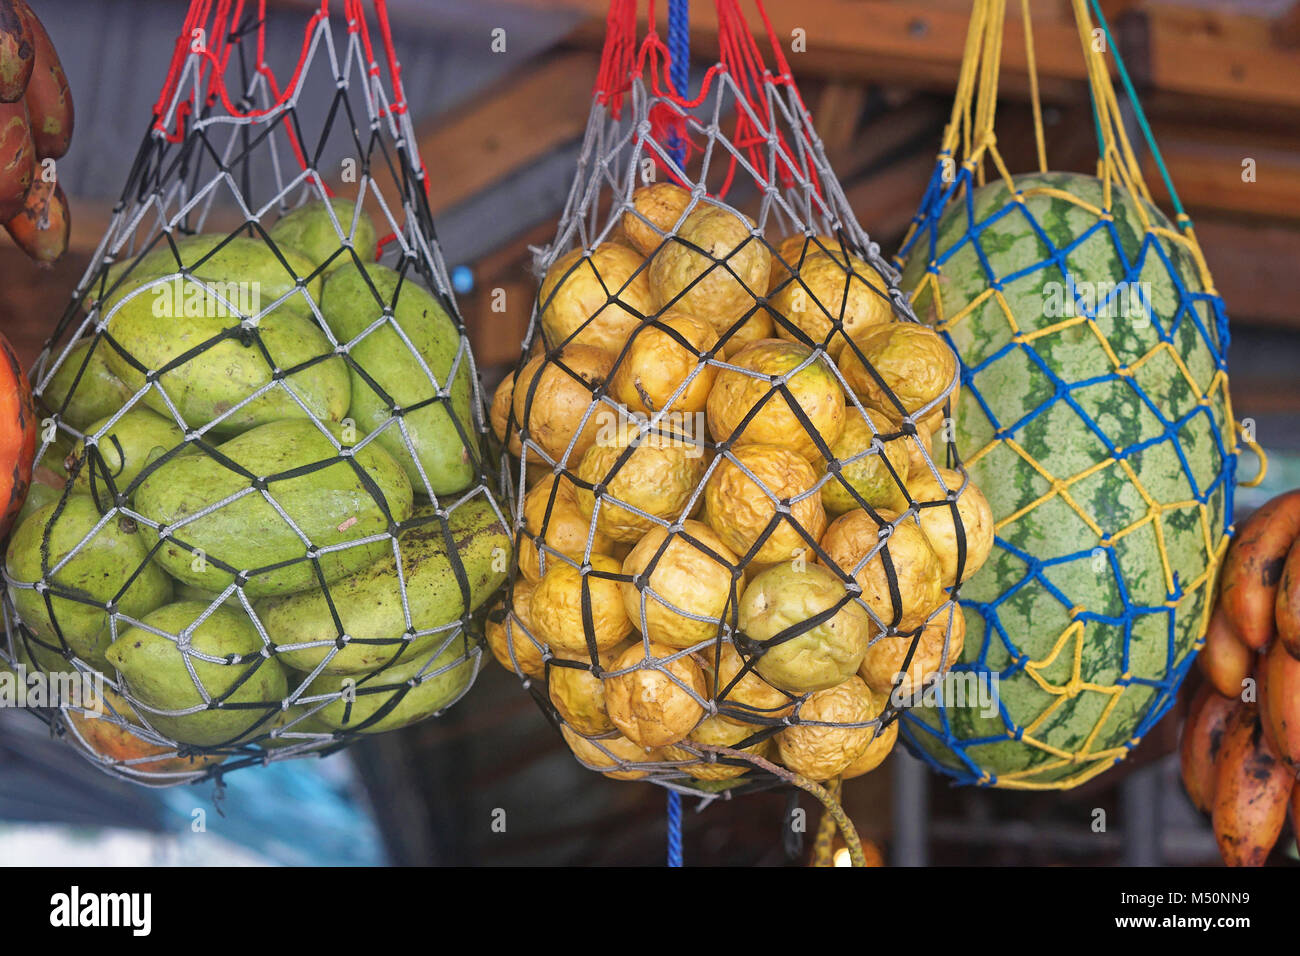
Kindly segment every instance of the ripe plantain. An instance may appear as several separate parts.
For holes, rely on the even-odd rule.
[[[1293,658],[1279,642],[1274,642],[1261,662],[1260,675],[1261,696],[1260,705],[1261,720],[1280,757],[1294,765],[1300,765],[1300,662]]]
[[[1255,655],[1232,631],[1228,618],[1221,604],[1215,611],[1208,626],[1204,646],[1200,653],[1198,660],[1201,671],[1218,692],[1225,697],[1240,698],[1242,694],[1243,682],[1252,673]]]
[[[1227,553],[1222,579],[1220,601],[1234,632],[1241,641],[1255,650],[1262,650],[1275,633],[1274,618],[1278,586],[1289,549],[1300,534],[1300,489],[1273,498],[1252,514],[1239,531]]]
[[[1262,866],[1280,836],[1286,817],[1288,801],[1295,782],[1292,771],[1268,745],[1258,721],[1258,708],[1252,704],[1242,704],[1227,725],[1215,770],[1215,788],[1212,821],[1222,858],[1228,866]]]
[[[1194,698],[1184,725],[1180,745],[1180,766],[1184,787],[1193,804],[1204,813],[1209,813],[1213,805],[1216,779],[1215,765],[1223,740],[1224,731],[1235,710],[1242,705],[1238,699],[1225,697],[1219,694],[1208,684],[1203,684]]]
[[[1275,606],[1275,619],[1278,638],[1293,658],[1300,659],[1300,547],[1293,543],[1286,558],[1278,588]]]

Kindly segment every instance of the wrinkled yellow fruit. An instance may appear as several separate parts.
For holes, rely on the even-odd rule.
[[[601,428],[609,425],[611,418],[616,418],[615,410],[602,404],[587,415],[596,388],[604,383],[612,368],[613,355],[601,349],[584,345],[575,345],[564,348],[553,360],[542,354],[527,362],[519,372],[513,399],[515,422],[553,463],[577,462],[595,440]],[[571,441],[575,441],[572,450],[565,454]],[[537,453],[533,452],[529,458],[536,461]]]
[[[620,584],[626,610],[635,627],[642,629],[642,599],[644,595],[645,636],[666,646],[682,649],[715,639],[720,632],[719,620],[731,623],[733,590],[737,598],[745,586],[743,573],[733,581],[732,568],[740,566],[738,557],[709,526],[699,521],[686,520],[680,533],[674,533],[666,546],[659,552],[669,534],[665,528],[655,527],[636,544],[623,563],[623,573],[633,578],[646,572],[645,591],[640,591],[631,581]]]
[[[670,311],[639,330],[611,376],[609,390],[612,397],[629,409],[648,415],[667,409],[672,413],[692,414],[703,412],[718,371],[717,366],[706,362],[699,356],[709,352],[717,353],[718,337],[711,325],[704,320],[679,312]],[[682,392],[673,398],[680,386]]]
[[[603,555],[592,555],[591,573],[583,574],[576,568],[561,560],[550,567],[537,586],[530,603],[534,636],[570,657],[588,655],[588,645],[583,612],[584,594],[590,605],[594,640],[597,651],[615,647],[632,631],[632,625],[624,609],[617,579],[610,577],[621,573],[621,565],[616,559]]]
[[[625,211],[620,219],[623,235],[632,247],[646,257],[653,255],[680,220],[691,200],[691,193],[677,184],[669,182],[659,182],[640,187],[632,193],[632,208]]]
[[[856,338],[872,327],[892,322],[893,314],[883,281],[868,263],[851,255],[847,269],[842,258],[819,252],[806,255],[798,274],[770,296],[769,305],[815,344],[825,344],[832,357],[839,358],[848,338]],[[778,322],[776,326],[778,337],[797,341],[795,332]]]
[[[851,597],[844,584],[833,572],[817,564],[785,562],[764,570],[753,579],[741,599],[739,625],[741,632],[754,641],[767,642],[789,632],[797,635],[766,646],[755,666],[761,677],[771,685],[797,695],[836,686],[858,671],[874,627],[868,613]],[[839,606],[831,618],[810,627],[808,621]]]
[[[661,309],[678,309],[710,322],[721,338],[758,305],[757,298],[767,292],[772,257],[762,240],[753,235],[753,222],[735,211],[703,202],[689,213],[675,238],[663,244],[650,260],[649,283],[656,305]]]
[[[564,663],[568,658],[552,660],[548,676],[548,695],[557,712],[567,725],[586,737],[596,736],[613,731],[614,726],[607,713],[603,678],[595,674],[589,659],[583,658]],[[629,646],[627,641],[599,654],[599,663],[602,675]]]
[[[494,434],[503,445],[508,445],[509,453],[519,457],[522,453],[522,448],[517,431],[512,432],[507,443],[507,433],[512,405],[512,393],[515,380],[515,372],[508,373],[494,391],[489,413],[489,420]]]
[[[799,270],[802,266],[805,258],[818,254],[826,254],[841,262],[845,262],[845,252],[840,240],[833,236],[824,235],[805,236],[802,232],[785,237],[774,250],[768,291],[769,296],[791,279],[791,269]]]
[[[866,684],[855,675],[836,686],[818,691],[807,698],[799,708],[798,724],[785,728],[776,736],[778,757],[785,767],[815,781],[822,781],[840,774],[870,747],[875,727],[823,726],[804,722],[818,722],[843,725],[868,723],[877,717],[880,709]]]
[[[826,517],[820,494],[814,490],[818,479],[813,467],[794,451],[771,445],[751,444],[735,449],[730,458],[719,459],[705,486],[705,520],[729,548],[743,559],[761,538],[763,542],[750,560],[762,565],[793,559],[809,549],[809,540],[818,540],[826,526]],[[778,515],[777,502],[799,498],[791,502],[788,515]],[[760,484],[756,484],[745,471],[753,475]]]
[[[657,524],[652,518],[670,521],[686,518],[695,507],[691,500],[707,466],[703,447],[670,435],[657,432],[642,435],[631,426],[608,438],[601,437],[584,455],[576,471],[577,479],[594,487],[604,484],[598,514],[593,489],[575,484],[575,496],[579,509],[588,518],[595,514],[598,530],[613,540],[626,543],[635,542]]]
[[[555,261],[543,279],[539,291],[540,320],[548,346],[553,348],[575,344],[594,346],[616,355],[637,326],[656,311],[651,295],[645,261],[636,251],[617,243],[604,243],[585,255],[582,249],[574,249]]]
[[[870,557],[855,574],[855,568],[879,545],[881,529],[898,519],[898,513],[885,509],[878,509],[879,523],[863,509],[855,509],[844,514],[830,524],[820,542],[823,551],[844,573],[853,575],[862,590],[861,599],[886,627],[897,619],[895,630],[904,633],[920,628],[944,599],[939,560],[921,528],[909,517],[894,526],[885,546]],[[886,554],[897,581],[900,602],[897,607],[890,591]]]
[[[728,367],[720,370],[706,404],[709,429],[718,442],[731,440],[733,448],[754,443],[787,446],[811,462],[825,459],[796,410],[797,408],[828,448],[843,432],[846,412],[842,388],[823,356],[805,365],[814,352],[800,343],[768,338],[754,343],[727,358]],[[789,375],[782,388],[774,384],[772,377]],[[755,408],[753,417],[745,421]]]
[[[898,406],[865,367],[863,357],[870,364],[909,415],[917,415],[932,402],[937,402],[932,410],[920,415],[932,432],[938,430],[943,420],[943,396],[952,385],[952,407],[956,408],[956,356],[939,334],[929,327],[909,322],[891,322],[870,328],[852,338],[863,358],[852,348],[845,349],[839,357],[839,367],[846,383],[863,404],[901,418]]]
[[[590,519],[579,507],[572,482],[566,477],[558,477],[552,473],[541,477],[525,494],[522,511],[525,533],[519,536],[518,551],[518,565],[522,574],[535,584],[545,571],[563,562],[554,552],[564,555],[579,564],[583,561],[590,533]],[[613,542],[598,529],[592,539],[592,554],[610,554]],[[540,536],[546,545],[544,567],[536,540]]]
[[[497,661],[508,671],[533,678],[542,678],[546,671],[541,649],[527,633],[532,631],[530,601],[536,586],[525,578],[515,580],[513,588],[513,603],[501,621],[494,621],[495,614],[489,615],[485,630],[489,647]]]
[[[616,734],[596,739],[587,739],[566,726],[561,726],[561,733],[572,752],[582,763],[612,779],[628,781],[642,779],[650,772],[644,769],[604,769],[621,767],[627,764],[651,764],[661,762],[662,756],[661,751],[641,747],[624,737]]]
[[[745,726],[748,720],[779,720],[793,711],[793,701],[791,696],[764,681],[753,667],[740,676],[745,662],[732,644],[725,642],[721,645],[715,672],[713,650],[705,652],[706,668],[710,672],[709,683],[722,719]]]
[[[918,504],[918,519],[939,559],[944,588],[957,584],[959,557],[957,524],[954,520],[952,505],[947,503],[936,505],[926,503],[947,502],[948,490],[955,493],[962,487],[963,479],[959,472],[941,467],[939,473],[947,492],[927,469],[908,480],[908,488],[913,500]],[[980,489],[971,481],[955,499],[965,544],[965,554],[960,578],[965,581],[985,563],[993,546],[994,534],[994,521],[989,504]]]
[[[606,678],[606,705],[609,716],[619,730],[630,740],[645,747],[658,748],[679,742],[692,731],[704,715],[703,701],[708,697],[702,670],[688,655],[669,661],[665,660],[679,651],[650,641],[648,647],[637,642],[615,661],[611,670],[628,672]]]
[[[757,726],[732,723],[716,715],[702,720],[682,743],[664,748],[663,758],[667,762],[687,761],[679,769],[695,779],[706,780],[720,780],[733,779],[745,773],[752,765],[744,762],[739,758],[726,758],[737,762],[721,762],[718,756],[694,745],[703,744],[737,749],[762,757],[767,757],[772,745],[772,738],[768,737],[744,747],[736,746],[763,729]]]
[[[864,775],[877,768],[891,752],[896,743],[898,735],[898,719],[895,719],[872,740],[866,749],[841,772],[840,776],[846,780]],[[872,693],[872,708],[877,714],[885,710],[886,698],[882,695]]]
[[[837,515],[862,505],[849,488],[874,509],[882,507],[900,511],[906,508],[905,484],[909,469],[907,448],[901,438],[877,442],[877,435],[898,435],[901,427],[882,412],[870,411],[871,424],[854,408],[848,408],[845,428],[840,436],[830,447],[832,454],[840,463],[838,478],[832,476],[822,487],[822,499],[828,513]]]
[[[882,637],[869,646],[858,673],[873,691],[888,694],[892,692],[896,680],[901,676],[898,687],[900,703],[910,700],[931,676],[946,671],[959,660],[963,651],[966,627],[964,613],[954,604],[950,604],[947,609],[939,611],[924,627],[916,641],[916,647],[909,666],[904,671],[904,663],[913,643],[914,637]]]

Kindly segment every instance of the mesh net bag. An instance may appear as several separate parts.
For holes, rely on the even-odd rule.
[[[949,596],[988,551],[986,505],[955,459],[942,469],[931,450],[957,379],[955,357],[934,332],[916,323],[889,267],[849,210],[776,41],[771,71],[736,2],[716,3],[722,59],[704,74],[697,96],[686,94],[685,54],[660,39],[651,3],[648,36],[637,42],[635,1],[612,4],[602,67],[573,187],[553,243],[538,252],[539,290],[520,365],[497,389],[490,414],[516,481],[516,569],[505,601],[489,616],[488,639],[499,661],[523,679],[583,765],[619,779],[646,779],[679,792],[713,797],[793,781],[801,786],[867,772],[883,761],[896,740],[896,713],[937,679],[963,639]]]
[[[281,85],[267,60],[265,4],[191,3],[154,116],[106,234],[32,375],[43,421],[37,485],[5,553],[5,661],[30,673],[71,676],[84,693],[42,712],[55,730],[112,773],[150,785],[189,781],[264,761],[332,752],[360,735],[394,729],[443,711],[470,688],[481,660],[484,602],[507,578],[511,525],[494,498],[495,457],[486,455],[487,422],[476,371],[439,250],[383,1],[376,0],[377,32],[359,1],[344,2],[342,18],[323,5],[308,19],[290,78]]]
[[[1238,440],[1228,389],[1226,354],[1229,338],[1226,313],[1116,51],[1113,59],[1176,210],[1176,226],[1153,204],[1108,71],[1113,42],[1097,4],[1072,3],[1087,66],[1099,147],[1096,176],[1050,171],[1043,133],[1028,8],[1024,6],[1039,170],[1012,176],[993,136],[1005,1],[976,2],[959,90],[935,172],[900,258],[906,261],[902,282],[919,316],[939,330],[960,357],[962,391],[955,417],[957,447],[991,503],[997,537],[991,558],[962,591],[968,641],[953,674],[994,692],[977,703],[948,701],[907,713],[902,733],[909,747],[937,768],[965,783],[1027,789],[1064,788],[1080,784],[1122,760],[1169,707],[1206,631],[1219,563],[1231,532]]]

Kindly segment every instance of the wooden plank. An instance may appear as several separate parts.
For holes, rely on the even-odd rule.
[[[1292,328],[1300,328],[1300,268],[1300,228],[1204,217],[1194,217],[1196,233],[1214,277],[1217,289],[1225,300],[1229,316],[1234,322]]]
[[[1166,124],[1156,124],[1154,132],[1178,193],[1187,207],[1194,210],[1212,210],[1271,217],[1300,217],[1300,137],[1265,132]],[[1159,200],[1168,200],[1167,194],[1153,158],[1147,153],[1143,165],[1148,184]],[[1248,160],[1253,161],[1252,178],[1243,178],[1246,172],[1243,165]]]

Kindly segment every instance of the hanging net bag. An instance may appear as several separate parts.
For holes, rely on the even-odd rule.
[[[5,553],[5,661],[20,673],[65,679],[68,691],[43,712],[53,728],[109,771],[143,783],[190,781],[254,763],[335,751],[358,735],[394,729],[441,712],[467,691],[479,668],[483,604],[508,575],[510,524],[494,500],[478,378],[435,235],[384,4],[376,0],[377,32],[358,1],[345,2],[341,19],[324,2],[307,22],[290,78],[281,84],[266,57],[266,3],[192,2],[151,123],[107,232],[32,375],[42,421],[40,475]]]
[[[991,505],[997,534],[991,558],[961,591],[968,641],[955,673],[970,693],[907,712],[902,735],[912,751],[963,783],[1030,789],[1075,787],[1123,759],[1169,707],[1207,628],[1218,567],[1231,531],[1238,440],[1227,387],[1228,321],[1187,216],[1180,207],[1118,54],[1114,62],[1177,212],[1175,225],[1153,204],[1109,74],[1113,40],[1094,1],[1095,25],[1083,0],[1072,3],[1087,68],[1100,150],[1095,175],[1050,170],[1043,133],[1028,3],[1022,3],[1039,169],[1019,176],[1007,170],[993,132],[1006,0],[976,1],[958,93],[935,172],[901,254],[904,286],[920,319],[938,330],[960,357],[961,393],[954,418],[956,447]]]
[[[642,779],[708,799],[791,781],[834,803],[818,782],[864,774],[882,762],[896,740],[896,714],[954,659],[963,638],[949,590],[981,563],[992,539],[986,504],[959,467],[940,468],[929,451],[956,383],[956,359],[937,334],[915,322],[888,266],[850,211],[775,40],[770,71],[734,0],[716,3],[722,54],[689,96],[680,21],[660,40],[652,2],[647,37],[635,40],[636,3],[611,6],[603,65],[573,187],[554,241],[538,253],[540,287],[520,366],[495,393],[491,415],[519,484],[515,515],[518,562],[505,603],[490,618],[488,638],[500,662],[524,679],[582,764],[618,779]]]

